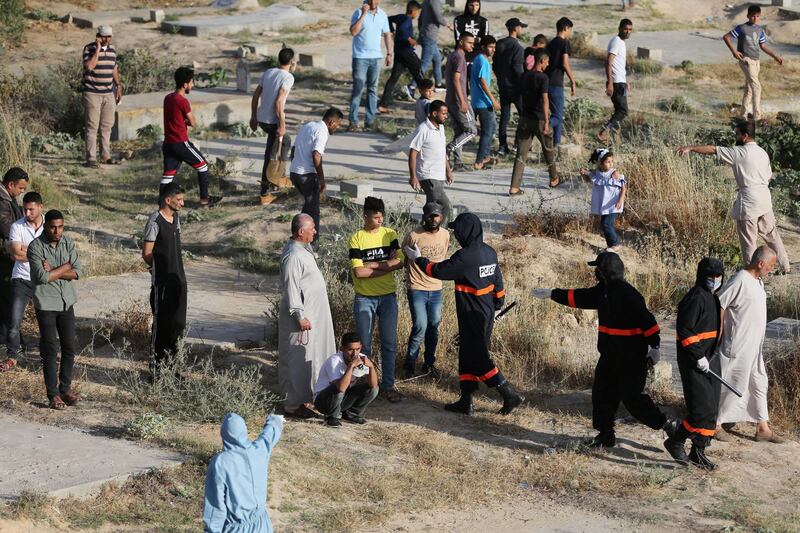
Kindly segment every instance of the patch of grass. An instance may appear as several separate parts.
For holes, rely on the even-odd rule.
[[[684,114],[694,114],[696,111],[686,99],[683,95],[678,95],[660,102],[659,107],[664,111],[669,113]]]
[[[35,519],[41,516],[46,509],[53,504],[53,500],[44,493],[26,490],[22,490],[18,498],[12,501],[7,508],[7,512],[11,517],[18,518],[30,518]]]
[[[253,252],[248,252],[238,255],[233,258],[233,265],[236,267],[246,271],[271,275],[280,273],[280,259],[273,254],[267,254],[255,251]]]
[[[24,169],[30,169],[31,161],[31,146],[29,134],[25,128],[22,115],[11,108],[0,109],[0,167],[4,173],[9,167],[18,166]]]
[[[152,322],[152,314],[147,304],[142,300],[129,300],[122,303],[114,310],[101,317],[103,334],[112,343],[125,343],[137,352],[147,354],[147,349],[150,345]]]
[[[23,0],[5,0],[0,8],[0,55],[5,47],[20,45],[25,27],[24,22],[25,8]]]
[[[664,65],[661,63],[656,61],[644,59],[639,59],[628,63],[631,72],[646,75],[658,75],[663,71]]]
[[[770,421],[795,432],[800,426],[800,338],[795,338],[791,348],[780,353],[776,353],[767,359],[766,364],[769,381],[768,397],[770,409]]]

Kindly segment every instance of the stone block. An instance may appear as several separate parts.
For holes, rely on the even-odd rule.
[[[264,9],[246,14],[191,17],[174,21],[165,21],[161,23],[161,29],[166,32],[178,32],[188,36],[203,37],[218,35],[225,35],[248,31],[254,34],[258,34],[264,31],[277,30],[285,28],[295,28],[316,22],[320,15],[303,11],[294,6],[274,4]]]
[[[324,68],[326,64],[324,55],[316,53],[300,53],[298,61],[300,65],[305,67]]]
[[[470,212],[469,207],[463,204],[455,204],[451,206],[452,216],[453,221],[459,214]]]
[[[210,6],[216,9],[241,9],[258,8],[259,6],[258,0],[214,0]]]
[[[268,47],[266,44],[254,43],[244,43],[243,48],[247,49],[250,54],[259,55],[264,57],[268,56]]]
[[[165,14],[164,10],[157,9],[155,10],[150,10],[149,14],[150,16],[150,21],[159,24],[164,20]]]
[[[641,47],[637,47],[637,59],[643,59],[657,61],[661,61],[663,57],[663,53],[662,49],[654,48]]]
[[[249,49],[244,46],[239,46],[236,51],[236,57],[241,58],[245,58],[249,55],[250,51]]]
[[[784,7],[792,7],[795,5],[794,4],[793,0],[772,0],[772,4],[773,6]]]
[[[263,65],[259,63],[252,63],[242,60],[237,64],[236,77],[236,81],[237,91],[247,94],[252,94],[253,91],[265,69]]]
[[[583,155],[583,149],[580,145],[572,143],[568,143],[564,144],[560,144],[558,147],[560,158],[582,159]]]
[[[772,339],[791,339],[800,334],[800,320],[784,317],[779,317],[767,323],[766,330],[766,337]]]
[[[352,198],[363,198],[373,195],[373,183],[369,181],[342,181],[339,185],[340,194],[347,195]]]

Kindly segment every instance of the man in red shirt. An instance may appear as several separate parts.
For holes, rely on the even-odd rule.
[[[210,197],[208,190],[208,165],[204,157],[200,152],[189,140],[187,126],[196,127],[196,121],[191,111],[191,106],[185,95],[189,94],[193,86],[194,70],[187,67],[180,67],[175,72],[176,91],[164,97],[164,142],[162,146],[162,151],[164,158],[164,170],[160,184],[160,193],[167,184],[172,182],[182,162],[186,162],[196,169],[198,176],[201,208],[211,207],[220,201],[221,197]]]

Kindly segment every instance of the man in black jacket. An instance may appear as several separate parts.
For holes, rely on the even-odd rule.
[[[28,174],[22,169],[18,167],[12,167],[5,173],[0,190],[0,322],[0,344],[5,345],[7,341],[7,324],[10,313],[11,292],[11,274],[15,262],[10,254],[8,246],[9,232],[12,224],[23,217],[23,211],[17,201],[17,197],[25,193],[29,180]],[[0,363],[0,372],[11,369],[16,363],[12,358]]]
[[[619,256],[612,252],[602,252],[589,265],[594,267],[598,284],[591,288],[575,289],[534,289],[533,294],[536,298],[551,299],[560,304],[582,309],[596,309],[598,313],[598,349],[600,357],[596,367],[592,392],[593,416],[593,426],[599,433],[591,443],[591,447],[611,447],[615,445],[614,419],[620,400],[636,419],[653,429],[664,429],[670,437],[675,433],[677,422],[666,417],[644,391],[648,366],[657,363],[660,358],[660,329],[654,317],[646,307],[644,300],[640,293],[624,279],[624,264]]]
[[[708,374],[709,368],[720,375],[720,359],[713,357],[719,339],[721,326],[720,302],[716,294],[723,282],[724,268],[721,260],[705,257],[698,265],[695,285],[679,303],[676,326],[677,334],[677,358],[688,414],[677,429],[677,434],[664,442],[664,446],[676,461],[683,464],[691,463],[705,470],[713,470],[716,466],[705,456],[705,450],[715,433],[720,396],[720,383]],[[692,443],[690,454],[686,455],[684,444],[687,437]]]
[[[451,258],[436,264],[421,256],[418,246],[403,248],[408,261],[414,261],[421,270],[431,277],[444,280],[454,280],[457,318],[459,329],[459,378],[461,395],[458,401],[445,405],[446,410],[470,415],[472,411],[472,395],[478,388],[480,382],[484,382],[488,387],[497,389],[503,399],[501,414],[508,414],[525,400],[504,377],[490,357],[489,349],[495,314],[502,308],[505,295],[503,280],[495,250],[483,242],[483,235],[481,223],[477,216],[471,213],[462,213],[449,225],[462,248],[453,254]]]
[[[496,76],[500,97],[501,113],[498,133],[500,146],[497,155],[505,155],[509,153],[507,141],[507,130],[510,117],[512,102],[519,113],[520,82],[524,69],[524,47],[519,41],[519,37],[527,26],[517,18],[511,18],[505,23],[509,34],[508,37],[498,40],[493,60],[493,70]]]

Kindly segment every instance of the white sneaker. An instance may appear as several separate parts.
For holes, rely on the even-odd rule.
[[[406,85],[403,89],[405,94],[408,98],[408,99],[413,101],[414,99],[414,93],[415,89],[413,89],[410,85]]]
[[[618,253],[620,251],[621,247],[621,245],[615,245],[617,246],[610,247],[606,249],[606,252]]]
[[[434,92],[440,93],[442,92],[446,92],[446,87],[442,84],[440,84],[435,87]]]

